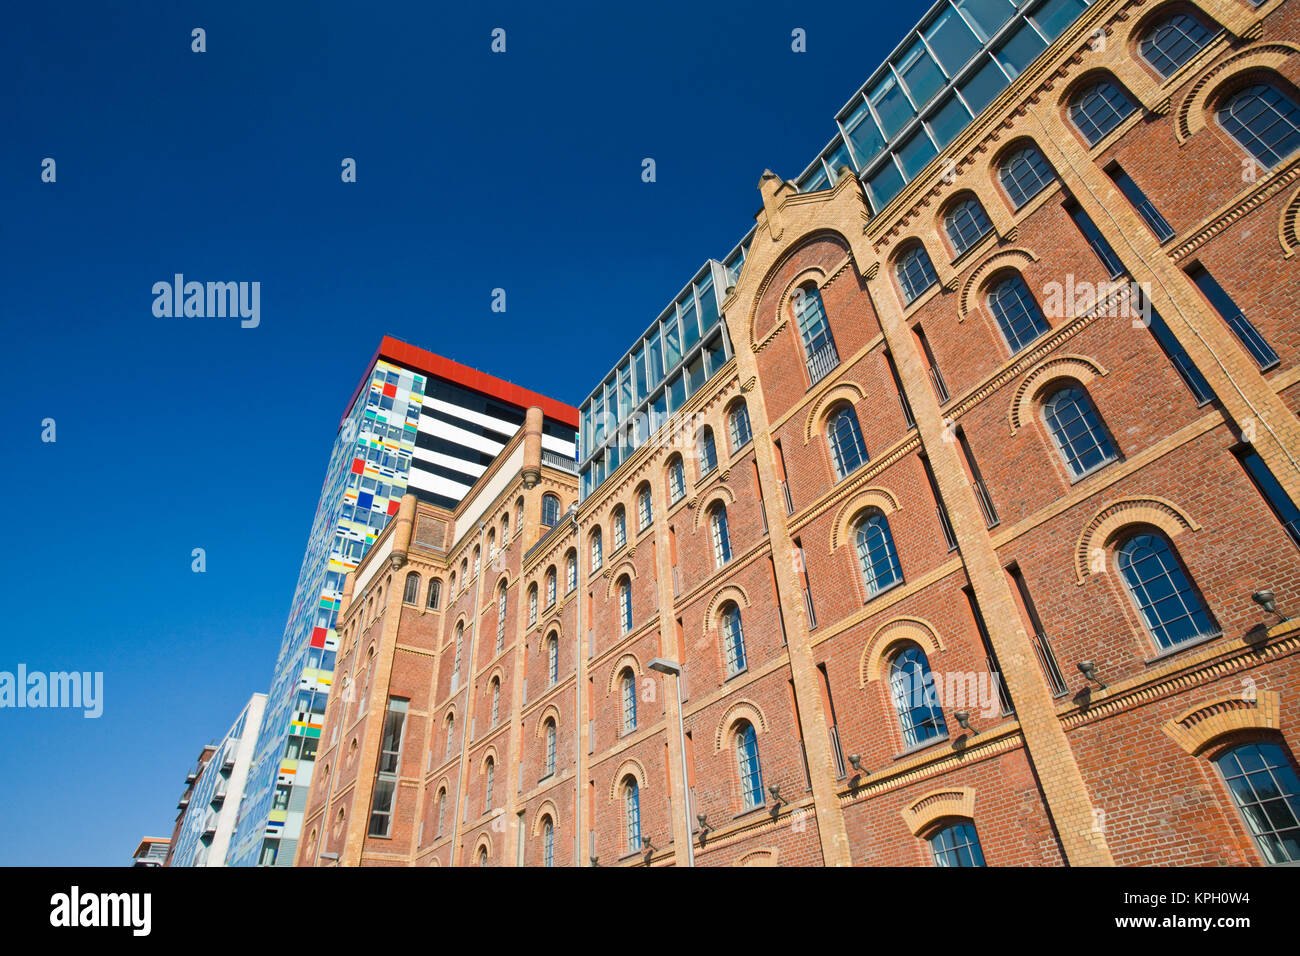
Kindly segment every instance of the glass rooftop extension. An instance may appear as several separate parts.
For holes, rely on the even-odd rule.
[[[834,186],[840,167],[849,167],[861,178],[874,214],[880,211],[1095,0],[938,0],[836,116],[838,134],[794,183],[801,193]],[[727,289],[735,283],[754,232],[754,228],[722,262],[711,259],[581,406],[578,454],[583,499],[668,420],[733,354],[719,311]]]
[[[874,213],[883,208],[1091,4],[1089,0],[939,0],[836,116],[839,133],[795,182],[801,193],[832,187],[842,166],[848,166],[862,179]]]

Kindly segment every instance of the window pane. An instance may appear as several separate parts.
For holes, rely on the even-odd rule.
[[[971,110],[977,113],[984,109],[1008,85],[1008,81],[996,63],[986,57],[982,66],[960,87],[962,94]]]
[[[1046,47],[1046,43],[1029,25],[1021,25],[1011,37],[998,48],[995,55],[1012,78],[1017,77]]]
[[[982,39],[986,41],[994,35],[997,31],[1014,13],[1014,6],[1006,0],[957,0],[957,6],[965,13],[967,17],[975,22],[977,29],[983,33]]]
[[[938,152],[923,128],[918,130],[899,146],[898,153],[899,159],[909,180],[915,177]]]
[[[868,95],[886,137],[891,137],[900,131],[905,124],[913,117],[914,112],[901,87],[891,73],[887,74]]]
[[[941,89],[945,81],[943,74],[919,39],[903,56],[897,64],[897,69],[913,99],[919,105],[923,105]]]
[[[900,192],[904,185],[904,179],[891,159],[885,162],[883,166],[869,177],[867,182],[874,210],[878,213],[882,209]]]
[[[847,140],[855,157],[859,169],[869,164],[884,147],[885,143],[874,120],[863,102],[844,123]]]
[[[955,75],[964,64],[977,52],[981,45],[971,30],[954,10],[949,9],[940,15],[925,33],[925,38],[949,76]]]
[[[1029,17],[1049,40],[1055,40],[1086,8],[1085,0],[1046,0]]]
[[[969,123],[971,118],[969,111],[957,96],[950,94],[929,118],[930,128],[941,148],[948,145]]]

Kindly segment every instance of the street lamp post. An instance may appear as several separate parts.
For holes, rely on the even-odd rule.
[[[649,669],[665,674],[672,674],[675,679],[678,703],[678,714],[679,732],[682,761],[683,804],[687,833],[686,847],[689,867],[694,867],[693,835],[691,821],[690,793],[683,714],[683,704],[681,691],[682,665],[675,661],[665,658],[655,658],[646,664]]]

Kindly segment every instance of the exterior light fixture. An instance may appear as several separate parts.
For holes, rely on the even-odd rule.
[[[779,812],[782,802],[780,795],[781,785],[771,785],[768,789],[771,796],[774,802],[773,813]]]
[[[1095,663],[1089,660],[1085,660],[1077,663],[1077,668],[1087,680],[1094,682],[1102,689],[1106,689],[1108,685],[1097,676],[1097,669]]]
[[[978,735],[979,731],[971,726],[970,719],[971,716],[969,712],[964,710],[955,712],[954,716],[961,727],[975,735]]]
[[[1252,593],[1252,600],[1256,603],[1267,613],[1277,615],[1279,624],[1285,622],[1290,619],[1278,610],[1274,592],[1270,590],[1261,590]]]
[[[847,755],[851,767],[857,775],[869,775],[869,771],[864,770],[861,765],[861,755],[856,753]]]

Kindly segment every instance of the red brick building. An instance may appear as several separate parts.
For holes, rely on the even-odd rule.
[[[941,152],[879,209],[857,175],[807,193],[769,173],[742,271],[721,305],[734,357],[579,504],[576,477],[541,456],[539,410],[453,513],[408,500],[350,579],[340,621],[339,692],[332,695],[297,862],[301,865],[1144,865],[1259,865],[1300,859],[1297,684],[1300,614],[1300,333],[1291,311],[1300,294],[1300,4],[1293,0],[1099,1],[1090,6]]]

